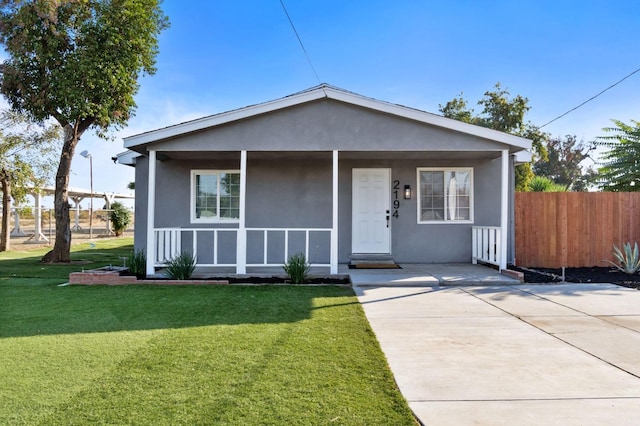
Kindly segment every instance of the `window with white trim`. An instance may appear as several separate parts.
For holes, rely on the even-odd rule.
[[[240,175],[239,171],[206,170],[192,170],[191,175],[191,222],[234,222],[239,220],[240,180]]]
[[[473,222],[472,194],[473,190],[473,168],[418,168],[418,223]]]

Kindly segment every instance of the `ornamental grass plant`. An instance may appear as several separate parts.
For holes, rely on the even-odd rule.
[[[310,266],[307,261],[305,255],[302,253],[298,253],[291,256],[283,267],[283,268],[289,279],[293,284],[300,284],[304,283],[307,279],[310,271]]]
[[[169,278],[177,280],[186,280],[191,278],[196,266],[196,259],[195,255],[187,252],[182,252],[168,262],[165,271]]]
[[[140,250],[133,250],[129,255],[126,261],[126,265],[130,272],[140,278],[146,276],[146,255],[144,251]]]

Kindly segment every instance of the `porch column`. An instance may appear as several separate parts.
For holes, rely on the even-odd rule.
[[[499,244],[501,248],[500,252],[500,256],[498,260],[499,264],[499,269],[506,269],[507,265],[507,248],[508,226],[508,214],[509,186],[508,182],[509,178],[509,150],[502,150],[501,163],[501,204],[500,223],[501,231]]]
[[[332,194],[333,198],[332,203],[332,225],[330,246],[330,274],[338,274],[338,150],[333,150],[332,182]]]
[[[247,157],[247,150],[241,151],[240,164],[240,187],[239,210],[239,223],[237,237],[236,268],[236,274],[246,274],[246,254],[247,250],[246,225],[245,221],[246,215],[246,179]]]
[[[146,266],[146,274],[147,276],[155,274],[155,234],[154,229],[155,207],[156,168],[156,150],[150,150],[148,160],[148,182],[147,205],[147,222],[146,245],[146,253],[147,257]]]

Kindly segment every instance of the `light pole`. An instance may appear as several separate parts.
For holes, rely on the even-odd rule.
[[[93,239],[92,228],[93,206],[93,188],[92,165],[92,156],[86,149],[79,154],[82,156],[89,159],[90,163],[90,214],[89,219],[90,239],[92,240]]]

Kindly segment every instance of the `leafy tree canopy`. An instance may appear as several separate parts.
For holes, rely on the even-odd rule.
[[[53,117],[63,126],[69,124],[84,129],[93,125],[104,131],[111,126],[123,126],[130,117],[135,107],[133,96],[138,90],[137,78],[141,71],[150,74],[155,72],[155,57],[158,51],[157,34],[167,26],[167,20],[158,6],[158,0],[38,0],[34,1],[4,0],[0,2],[0,40],[5,46],[10,56],[2,66],[2,91],[14,108],[28,113],[38,121]]]
[[[528,99],[519,95],[511,98],[508,90],[501,87],[500,83],[496,83],[494,90],[485,92],[483,98],[476,103],[484,109],[477,115],[473,109],[468,107],[467,101],[463,98],[462,94],[443,105],[439,105],[440,112],[446,117],[508,133],[532,140],[532,147],[535,158],[546,159],[547,155],[544,141],[548,138],[548,134],[542,132],[535,126],[529,122],[525,122],[525,115],[529,110]],[[534,177],[530,164],[517,166],[516,175],[516,191],[527,191],[529,181]]]
[[[12,199],[17,202],[23,202],[30,188],[38,188],[50,182],[55,168],[55,155],[59,148],[59,127],[55,125],[39,126],[29,120],[25,115],[12,111],[2,111],[0,116],[0,187],[2,194],[2,223],[0,229],[0,251],[8,250],[10,241],[8,236],[11,204]]]
[[[9,56],[2,64],[0,90],[7,98],[12,108],[25,113],[40,122],[52,116],[64,129],[64,138],[56,179],[55,207],[56,237],[54,248],[42,260],[48,262],[68,262],[71,242],[67,191],[72,158],[77,144],[84,131],[93,127],[100,136],[106,137],[108,129],[123,127],[135,110],[134,96],[138,89],[137,79],[141,73],[154,74],[158,47],[157,36],[169,23],[159,6],[160,0],[0,0],[0,40]]]
[[[630,125],[618,120],[612,120],[615,126],[602,129],[608,134],[596,139],[595,145],[609,149],[600,156],[603,164],[598,173],[598,181],[600,188],[604,191],[623,191],[634,192],[640,190],[640,122],[632,120]]]
[[[23,202],[29,188],[39,188],[52,182],[53,173],[55,169],[55,153],[60,147],[60,131],[59,126],[50,124],[42,126],[30,121],[25,115],[10,110],[0,112],[0,178],[9,180],[12,186],[11,197],[18,202]]]

